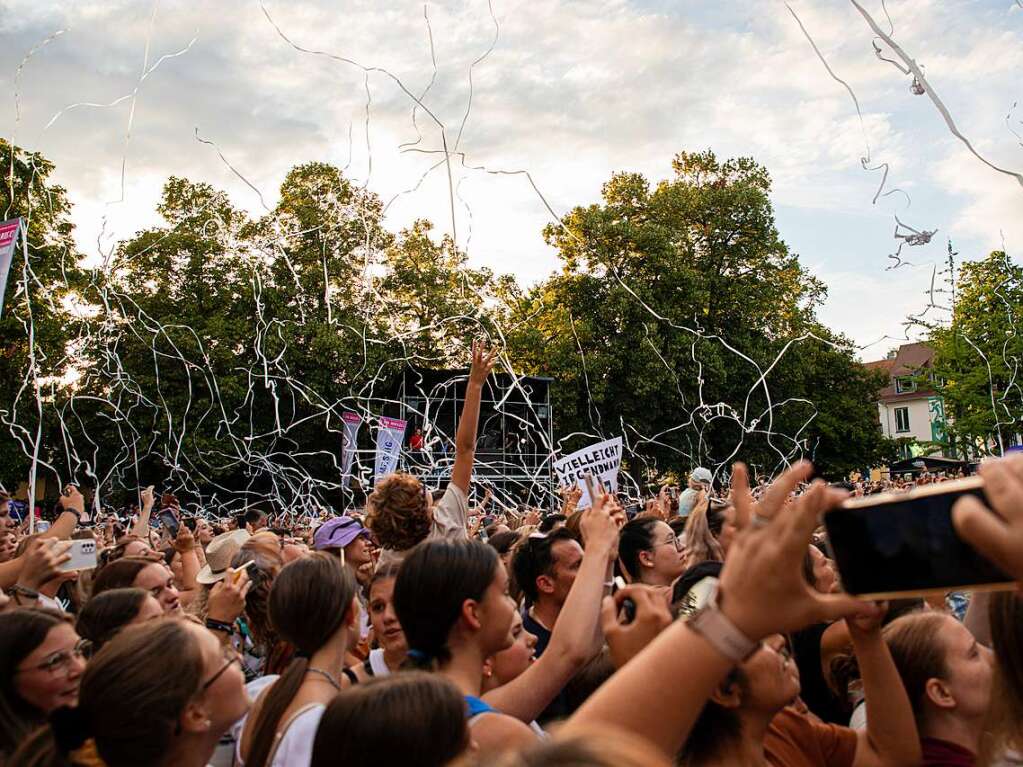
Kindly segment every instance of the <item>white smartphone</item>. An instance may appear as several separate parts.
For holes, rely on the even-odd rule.
[[[72,557],[58,568],[63,572],[82,570],[95,568],[97,563],[96,546],[96,541],[91,539],[70,540],[71,547],[65,552]]]

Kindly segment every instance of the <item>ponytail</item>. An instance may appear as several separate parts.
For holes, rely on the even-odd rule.
[[[268,613],[273,630],[294,646],[296,651],[292,660],[278,680],[265,693],[257,716],[250,720],[252,736],[250,748],[245,760],[247,767],[265,767],[276,737],[276,732],[284,713],[297,695],[308,670],[310,656],[325,646],[351,615],[350,608],[356,592],[356,583],[353,574],[335,558],[320,552],[308,557],[296,560],[283,567],[271,587],[268,600]]]

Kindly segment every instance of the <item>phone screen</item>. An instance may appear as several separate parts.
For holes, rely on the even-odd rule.
[[[987,590],[1016,587],[1012,580],[959,538],[953,527],[951,513],[956,500],[968,494],[985,500],[981,479],[971,479],[959,482],[933,485],[906,494],[886,494],[850,501],[823,515],[828,537],[827,544],[838,567],[843,587],[848,593],[867,598],[877,599],[946,592],[952,590]]]

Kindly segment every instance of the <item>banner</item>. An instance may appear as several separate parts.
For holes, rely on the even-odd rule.
[[[557,476],[559,486],[564,487],[578,486],[583,492],[577,508],[584,508],[592,505],[583,477],[586,474],[592,474],[603,486],[606,492],[615,493],[618,489],[618,476],[621,462],[622,446],[622,437],[617,437],[594,445],[575,452],[554,462],[553,466]]]
[[[375,463],[374,482],[395,471],[402,446],[407,422],[404,420],[380,417],[377,435]]]
[[[342,449],[342,487],[348,486],[352,465],[357,448],[357,437],[363,419],[355,412],[347,411],[342,414],[343,424]]]
[[[6,285],[11,264],[13,259],[13,255],[17,245],[19,232],[22,222],[22,218],[17,218],[0,223],[0,316],[2,316],[3,305]]]

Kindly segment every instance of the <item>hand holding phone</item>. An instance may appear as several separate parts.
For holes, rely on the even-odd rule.
[[[69,545],[66,552],[70,557],[58,567],[61,572],[66,572],[93,569],[97,565],[96,540],[89,538],[68,541]]]
[[[842,505],[825,513],[824,523],[828,533],[827,544],[838,567],[844,589],[857,597],[876,600],[942,593],[954,590],[983,591],[1016,588],[1013,579],[959,537],[953,525],[952,508],[958,501],[988,505],[983,479],[977,477],[953,482],[924,485],[910,492],[882,494],[846,500]]]

